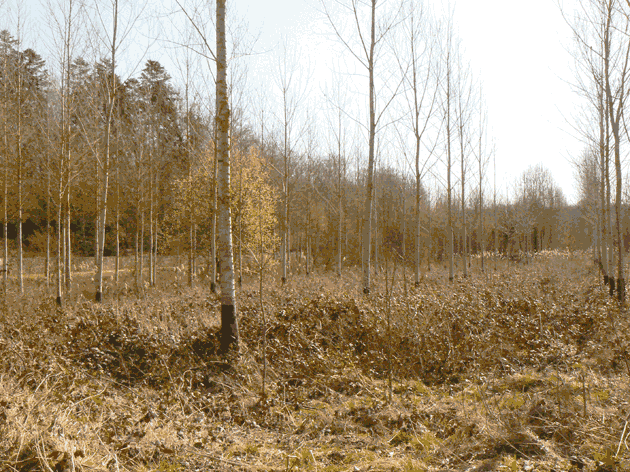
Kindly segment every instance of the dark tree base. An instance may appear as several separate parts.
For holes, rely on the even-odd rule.
[[[454,281],[454,277],[450,277],[449,275],[449,282],[453,282]]]
[[[102,293],[99,291],[97,291],[95,297],[95,301],[99,303],[102,302]]]
[[[63,297],[60,296],[56,297],[56,304],[60,309],[63,305],[62,300],[62,298]]]
[[[610,296],[614,296],[615,290],[615,279],[614,277],[610,277],[608,278],[609,286],[609,294]]]
[[[221,304],[221,332],[220,336],[221,354],[228,354],[229,352],[238,350],[238,339],[239,335],[238,331],[238,327],[234,305],[227,305]]]
[[[281,277],[281,281],[282,285],[285,285],[286,283],[286,277]]]
[[[609,281],[609,277],[606,275],[603,276],[604,285],[608,285]]]
[[[370,289],[366,287],[364,287],[363,290],[363,294],[368,295],[369,295],[370,291]]]
[[[215,282],[211,282],[210,287],[210,289],[212,293],[216,293],[216,286]]]
[[[240,275],[238,279],[238,285],[240,289],[242,286],[242,278]]]
[[[414,284],[416,288],[420,287],[420,282],[418,281],[419,282],[415,282]]]
[[[625,298],[625,280],[623,279],[618,279],[617,288],[617,292],[618,300],[622,302]]]

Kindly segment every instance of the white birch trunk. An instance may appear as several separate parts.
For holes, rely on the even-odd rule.
[[[230,124],[230,113],[228,99],[226,45],[225,17],[226,13],[226,0],[217,0],[216,5],[217,32],[216,36],[217,46],[217,77],[216,86],[217,108],[216,121],[217,125],[218,175],[218,237],[221,266],[220,281],[221,296],[221,352],[226,353],[233,351],[238,352],[238,346],[239,338],[236,305],[235,283],[234,278],[231,215],[229,195],[230,183],[230,161],[228,132]]]

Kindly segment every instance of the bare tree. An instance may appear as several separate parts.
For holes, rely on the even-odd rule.
[[[451,108],[453,79],[452,77],[454,69],[454,57],[453,32],[452,19],[450,19],[447,27],[445,67],[446,78],[445,101],[446,101],[444,113],[446,128],[446,146],[447,198],[447,231],[449,262],[449,281],[454,281],[454,243],[452,205],[452,167],[453,163],[452,158],[452,125]]]
[[[617,10],[614,0],[606,2],[606,11],[603,42],[604,46],[604,84],[606,103],[614,141],[615,175],[616,175],[615,218],[617,253],[617,291],[619,301],[623,300],[625,293],[625,284],[623,274],[623,240],[621,232],[621,215],[622,177],[620,147],[622,137],[620,127],[626,100],[626,83],[629,77],[630,40],[629,36],[630,24],[630,17],[627,11],[620,15]],[[617,37],[619,42],[617,51],[612,51],[613,42]],[[617,20],[621,24],[613,24],[613,20]]]
[[[468,244],[467,223],[466,200],[466,179],[468,171],[468,159],[470,143],[469,129],[473,107],[473,89],[469,69],[460,62],[458,63],[455,95],[456,105],[456,122],[457,136],[459,141],[460,163],[461,200],[462,220],[462,257],[463,277],[468,277]]]
[[[357,0],[350,0],[348,4],[339,2],[343,9],[351,15],[355,24],[358,41],[358,48],[352,48],[349,38],[346,38],[339,26],[333,19],[332,15],[324,0],[321,0],[324,12],[337,37],[343,44],[348,51],[368,73],[368,88],[369,114],[367,130],[368,134],[368,160],[365,190],[365,203],[363,211],[362,238],[363,292],[368,295],[370,290],[372,211],[374,192],[375,140],[380,120],[396,94],[396,89],[377,114],[377,98],[375,86],[375,76],[379,55],[379,47],[383,42],[387,35],[397,23],[400,9],[388,18],[384,16],[377,29],[377,3],[380,7],[388,2],[375,0],[364,2]],[[369,36],[366,31],[366,27],[362,22],[363,6],[369,8],[368,18]]]
[[[344,186],[346,178],[346,150],[347,128],[345,120],[345,111],[347,104],[343,97],[347,97],[347,91],[343,91],[341,87],[341,80],[334,80],[333,91],[326,91],[326,97],[332,106],[327,117],[330,130],[332,134],[332,142],[329,146],[335,172],[336,215],[337,219],[336,262],[336,272],[339,277],[342,273],[342,263],[343,259],[342,250],[343,246],[342,242],[343,238],[344,212],[343,204],[344,198]],[[333,112],[334,116],[330,116]]]
[[[483,221],[484,201],[484,177],[489,158],[485,146],[485,141],[487,129],[487,116],[482,105],[482,99],[483,95],[480,90],[479,101],[479,126],[478,130],[479,136],[477,153],[475,156],[478,166],[478,203],[479,207],[478,218],[478,233],[480,252],[480,268],[483,273],[485,269],[484,260],[486,246]]]
[[[437,46],[435,38],[439,36],[439,25],[433,24],[432,20],[423,4],[411,0],[406,3],[406,17],[402,24],[404,37],[402,41],[406,46],[406,55],[401,59],[401,50],[398,43],[394,46],[399,67],[405,79],[406,91],[404,95],[410,115],[410,122],[414,146],[415,206],[414,210],[415,222],[415,243],[414,274],[416,287],[420,284],[422,216],[421,212],[423,191],[422,186],[422,180],[434,164],[431,160],[437,139],[428,156],[421,161],[421,151],[425,134],[428,130],[435,113],[439,89],[440,71],[440,64],[437,60]],[[403,144],[403,152],[406,158],[406,151]]]
[[[71,72],[73,59],[76,55],[79,35],[79,28],[84,5],[80,0],[59,0],[56,4],[48,3],[48,16],[55,41],[60,41],[55,44],[58,55],[60,83],[59,97],[60,99],[59,136],[56,153],[58,158],[54,164],[57,182],[55,199],[57,204],[57,304],[61,307],[63,294],[62,286],[64,262],[68,266],[68,258],[63,257],[62,247],[62,241],[66,241],[63,248],[69,250],[67,246],[67,239],[70,229],[62,221],[63,201],[74,177],[76,177],[76,160],[72,153],[73,132],[71,118],[75,105],[71,85]],[[64,239],[64,226],[67,234]]]
[[[281,185],[283,198],[280,227],[281,233],[281,281],[284,285],[287,280],[290,251],[290,208],[292,179],[296,155],[294,147],[294,129],[300,104],[306,93],[306,83],[298,76],[299,66],[298,59],[300,53],[296,50],[292,51],[293,55],[289,56],[287,44],[283,42],[278,67],[277,84],[280,94],[281,107],[279,120],[282,128],[282,163],[274,168],[281,179]]]
[[[612,148],[615,161],[616,192],[615,199],[615,244],[617,248],[617,271],[616,284],[618,299],[623,300],[625,292],[625,283],[623,275],[623,240],[621,232],[621,204],[622,182],[621,157],[621,127],[627,95],[627,88],[630,72],[630,2],[618,0],[584,0],[579,3],[579,11],[574,20],[568,22],[572,28],[578,51],[576,58],[581,75],[588,78],[578,77],[577,89],[589,98],[596,111],[599,122],[599,133],[600,165],[603,178],[600,187],[604,225],[602,241],[604,251],[612,232],[607,228],[611,226],[609,171],[610,136],[612,136]],[[608,283],[612,295],[615,289],[612,260],[612,243],[607,258],[602,255],[604,278]]]
[[[102,159],[96,161],[100,164],[97,172],[103,177],[99,179],[103,188],[96,188],[99,196],[100,213],[98,217],[96,242],[97,246],[96,258],[97,268],[95,301],[102,302],[103,290],[104,252],[110,177],[114,134],[114,121],[120,87],[116,73],[117,65],[117,57],[123,41],[127,38],[140,17],[142,7],[136,13],[131,9],[128,13],[127,24],[120,29],[119,15],[123,7],[121,0],[111,0],[107,2],[95,1],[93,5],[95,13],[93,29],[97,34],[109,57],[109,68],[105,72],[104,88],[106,101],[105,112],[105,125],[103,131],[103,140],[104,146]],[[119,261],[118,216],[119,206],[117,197],[116,212],[116,248],[116,280],[118,279]]]
[[[25,66],[21,51],[20,51],[17,65],[16,82],[17,93],[15,110],[16,122],[16,148],[15,152],[16,158],[17,210],[17,223],[18,237],[17,241],[18,249],[18,285],[20,294],[24,295],[23,264],[23,185],[24,155],[23,151],[24,145],[24,113],[25,95],[24,84]],[[22,37],[21,11],[18,7],[17,35],[17,47],[21,50]]]
[[[119,0],[111,0],[112,18],[112,25],[111,36],[108,37],[109,52],[111,56],[110,61],[110,69],[107,73],[106,78],[107,104],[106,109],[106,122],[104,132],[104,156],[102,168],[103,178],[103,184],[101,202],[101,210],[99,226],[100,232],[98,242],[96,285],[96,292],[95,299],[98,303],[102,301],[103,286],[103,270],[105,238],[105,231],[107,219],[107,206],[109,193],[110,160],[112,145],[112,132],[114,109],[118,91],[118,85],[116,79],[116,54],[119,46],[118,27]]]
[[[5,304],[7,300],[8,290],[8,261],[9,257],[8,246],[8,201],[9,179],[9,165],[10,145],[9,141],[10,131],[10,110],[9,105],[11,92],[9,86],[11,81],[7,80],[3,80],[1,107],[2,107],[2,128],[3,172],[3,243],[4,247],[3,262],[3,291]],[[3,31],[0,35],[0,39],[2,59],[2,75],[7,78],[13,75],[13,63],[10,56],[14,55],[15,39],[9,35],[8,31]]]
[[[579,192],[579,203],[584,219],[592,225],[592,237],[591,241],[593,252],[593,261],[601,261],[601,249],[599,245],[600,209],[599,187],[600,182],[599,167],[599,158],[597,149],[588,149],[580,155],[579,159],[574,162]]]

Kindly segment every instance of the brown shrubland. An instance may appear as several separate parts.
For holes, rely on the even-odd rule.
[[[350,271],[340,280],[333,274],[294,275],[285,286],[269,286],[263,296],[266,308],[267,372],[266,395],[262,396],[262,322],[255,280],[238,292],[241,340],[240,359],[230,361],[218,356],[219,302],[206,287],[162,286],[134,295],[132,291],[98,305],[81,297],[60,311],[41,286],[37,295],[7,300],[0,325],[0,470],[22,471],[111,470],[283,470],[343,471],[348,470],[548,470],[630,470],[630,453],[626,444],[630,411],[627,398],[630,372],[627,307],[608,297],[592,262],[583,254],[551,253],[523,265],[501,260],[497,269],[480,273],[473,264],[469,277],[449,284],[447,270],[438,268],[425,275],[420,286],[413,288],[400,266],[389,268],[387,292],[384,272],[377,273],[371,296],[361,294],[360,273]],[[394,393],[389,401],[388,380],[390,367]],[[391,311],[391,328],[387,330],[386,307]]]

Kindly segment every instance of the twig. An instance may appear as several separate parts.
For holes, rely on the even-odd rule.
[[[615,456],[617,457],[619,454],[622,442],[623,442],[624,435],[625,435],[628,423],[628,422],[626,419],[624,426],[623,431],[620,438],[617,450]]]
[[[237,467],[242,467],[249,468],[256,471],[259,467],[243,462],[238,462],[232,461],[225,459],[220,458],[214,455],[197,451],[190,447],[186,447],[186,449],[189,453],[193,453],[199,456],[207,458],[213,460],[217,462],[223,463]]]

